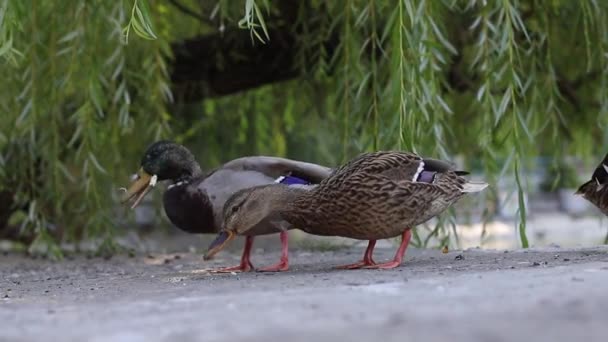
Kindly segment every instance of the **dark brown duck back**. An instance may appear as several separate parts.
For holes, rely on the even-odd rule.
[[[314,235],[340,236],[364,240],[391,238],[399,235],[406,229],[426,221],[444,210],[467,192],[478,190],[466,189],[467,181],[459,175],[465,172],[452,171],[447,163],[433,160],[427,164],[424,160],[415,154],[403,152],[376,152],[361,155],[337,170],[313,190],[302,194],[291,203],[282,215],[288,221],[298,228]],[[428,183],[418,181],[421,176],[431,179]]]

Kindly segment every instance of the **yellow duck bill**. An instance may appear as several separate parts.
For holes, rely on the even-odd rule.
[[[223,249],[228,242],[232,240],[236,237],[235,233],[231,231],[221,231],[218,235],[214,241],[210,245],[207,252],[204,256],[204,260],[208,260],[212,258],[216,254]]]
[[[130,209],[134,209],[143,199],[148,192],[156,185],[157,181],[157,176],[149,174],[142,169],[140,169],[137,174],[135,181],[133,181],[123,195],[121,199],[121,203],[125,203],[130,200],[135,199]]]

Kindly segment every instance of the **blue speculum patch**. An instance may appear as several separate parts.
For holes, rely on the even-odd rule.
[[[434,181],[435,173],[436,172],[426,171],[422,171],[419,176],[417,180],[418,182],[431,183]]]
[[[280,179],[279,183],[287,185],[294,185],[298,184],[302,185],[306,185],[310,184],[309,182],[300,178],[293,176],[285,176],[281,181]]]

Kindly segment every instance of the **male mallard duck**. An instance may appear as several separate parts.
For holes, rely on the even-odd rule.
[[[248,234],[258,228],[260,222],[271,222],[285,229],[299,228],[310,234],[328,236],[339,236],[369,241],[363,260],[355,264],[342,266],[338,268],[354,269],[363,267],[389,269],[400,265],[411,236],[411,228],[439,214],[467,193],[482,191],[489,184],[471,182],[462,177],[466,172],[453,170],[450,164],[438,160],[422,158],[415,154],[404,152],[376,152],[363,154],[337,169],[326,179],[313,189],[306,191],[277,184],[258,186],[236,192],[226,203],[224,209],[224,227],[205,255],[208,260],[236,235]],[[391,238],[399,235],[403,237],[393,261],[377,265],[371,257],[377,239]]]
[[[576,193],[577,195],[581,195],[586,199],[597,207],[606,215],[608,215],[608,153],[603,160],[595,170],[590,180],[580,186]]]
[[[163,202],[166,214],[172,223],[181,230],[192,233],[217,233],[222,226],[222,209],[227,199],[238,190],[254,186],[276,182],[290,185],[297,184],[302,190],[308,183],[317,184],[330,174],[331,169],[319,165],[282,158],[262,156],[243,157],[230,161],[205,175],[189,150],[183,146],[169,141],[159,141],[148,147],[141,161],[141,166],[133,182],[122,198],[123,203],[133,199],[132,209],[136,207],[147,193],[160,181],[167,180],[172,181],[163,195]],[[287,251],[288,241],[286,233],[270,223],[256,228],[256,235],[268,234],[281,232],[282,253],[281,260],[278,264],[263,269],[259,271],[281,271],[289,269]],[[253,267],[249,259],[254,237],[248,233],[240,265],[219,270],[220,272],[239,271],[250,271]]]

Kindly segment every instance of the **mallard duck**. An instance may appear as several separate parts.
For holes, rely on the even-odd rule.
[[[172,181],[163,195],[163,204],[168,218],[178,228],[190,233],[214,234],[218,232],[222,226],[222,209],[227,199],[238,190],[254,186],[276,182],[300,187],[304,191],[309,187],[305,185],[318,183],[332,173],[330,168],[314,164],[282,158],[262,156],[243,157],[231,161],[208,173],[204,174],[190,151],[184,146],[168,141],[158,141],[149,146],[142,158],[140,168],[129,188],[125,190],[122,202],[132,201],[131,209],[135,208],[143,198],[158,182],[166,180]],[[287,233],[269,223],[256,227],[256,235],[268,234],[280,232],[282,247],[281,261],[275,265],[260,269],[260,271],[282,271],[288,269],[288,238]],[[250,259],[250,253],[254,238],[252,232],[247,235],[240,265],[216,270],[218,272],[248,271],[253,269]]]
[[[601,210],[606,215],[608,215],[608,153],[595,170],[590,180],[580,186],[575,194],[582,196]]]
[[[283,230],[298,228],[310,234],[326,236],[338,236],[369,241],[363,260],[354,264],[338,267],[347,269],[364,268],[390,269],[400,265],[411,237],[411,228],[439,214],[467,193],[482,191],[489,184],[482,182],[471,182],[462,177],[469,172],[454,170],[448,162],[420,157],[414,153],[385,151],[363,154],[337,169],[326,179],[313,189],[307,191],[278,184],[258,186],[238,191],[226,203],[224,209],[224,227],[209,247],[204,259],[212,257],[237,235],[243,235],[256,230],[260,222],[272,222]],[[372,255],[376,240],[399,236],[403,238],[392,262],[375,264]]]

